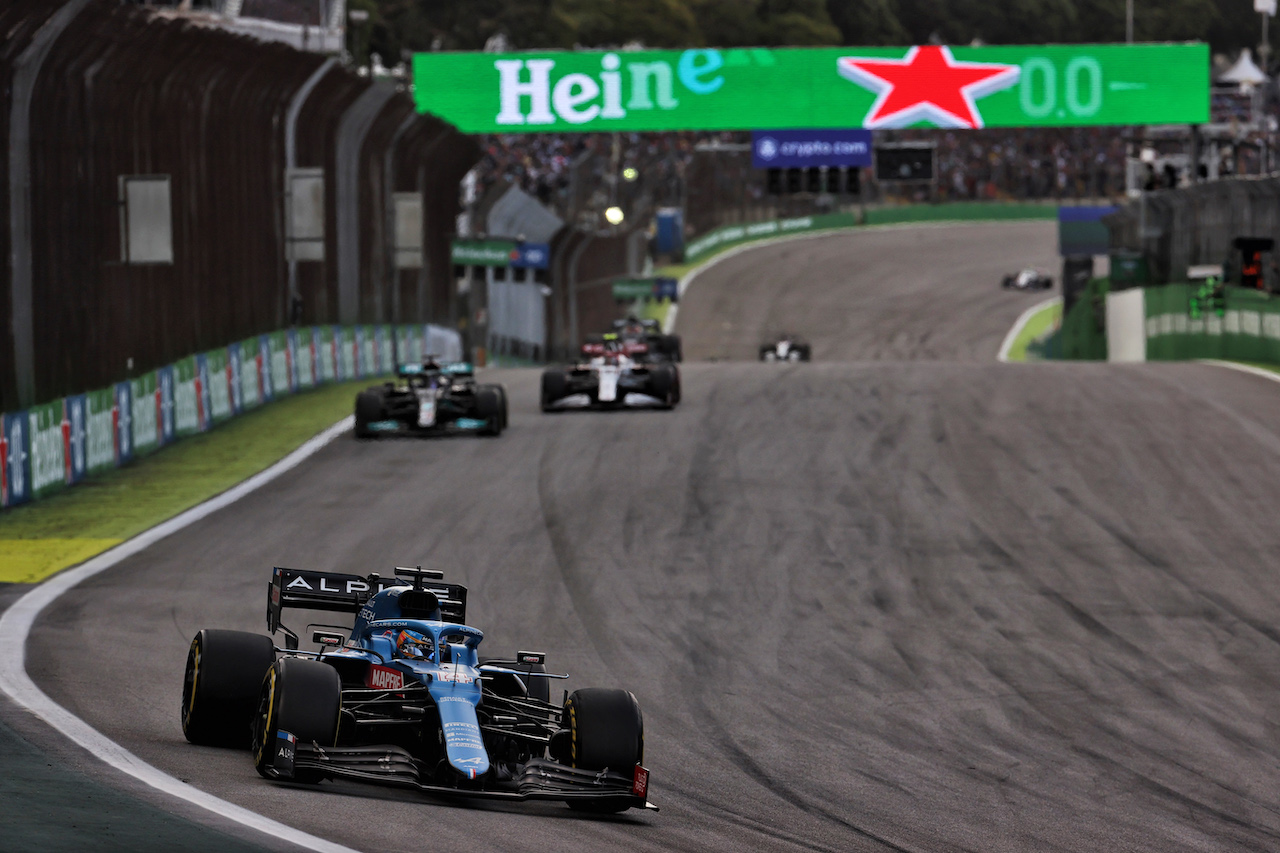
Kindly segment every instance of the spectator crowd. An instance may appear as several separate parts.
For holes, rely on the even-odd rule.
[[[702,172],[708,167],[706,148],[721,144],[725,176],[734,184],[732,194],[695,192],[697,204],[738,204],[765,201],[764,173],[743,162],[751,135],[744,132],[675,132],[661,133],[508,134],[482,137],[484,157],[476,172],[481,193],[496,186],[517,185],[568,220],[607,204],[628,204],[643,195],[647,206],[680,205],[692,198],[686,179],[696,150],[703,149],[697,164],[699,183],[711,186]],[[1118,199],[1126,193],[1126,161],[1150,145],[1162,155],[1190,150],[1184,128],[1171,137],[1128,126],[959,130],[918,129],[875,132],[877,145],[899,141],[929,141],[936,146],[936,174],[932,188],[877,185],[869,170],[863,178],[865,197],[870,200],[916,199],[949,200],[1053,200]],[[1250,99],[1217,90],[1212,103],[1214,126],[1220,129],[1214,149],[1220,159],[1215,175],[1257,174],[1267,170],[1275,157],[1266,149],[1276,124],[1275,102],[1269,99],[1261,114],[1265,127],[1249,120],[1255,114],[1244,109]]]

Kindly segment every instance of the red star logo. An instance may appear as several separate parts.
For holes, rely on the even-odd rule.
[[[949,48],[938,46],[911,47],[902,60],[842,56],[837,61],[839,75],[879,95],[863,121],[865,128],[897,128],[928,120],[939,127],[980,128],[985,125],[974,100],[1018,84],[1021,68],[1017,65],[955,61]]]

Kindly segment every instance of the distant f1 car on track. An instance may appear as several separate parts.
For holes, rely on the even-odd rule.
[[[1053,287],[1053,278],[1044,272],[1031,268],[1026,268],[1015,274],[1003,276],[1002,287],[1006,289],[1025,290],[1047,290]]]
[[[252,746],[256,770],[267,779],[308,783],[341,778],[398,786],[446,796],[515,800],[558,800],[582,812],[613,813],[632,808],[657,808],[648,804],[649,771],[643,766],[643,717],[633,693],[618,689],[577,689],[560,705],[548,702],[548,679],[568,676],[546,674],[543,653],[519,651],[513,660],[484,660],[477,655],[484,633],[465,624],[466,587],[442,583],[443,573],[397,566],[395,579],[275,568],[268,590],[268,630],[285,634],[286,649],[277,648],[272,637],[237,631],[203,629],[192,640],[184,674],[181,722],[186,739],[199,745]],[[309,624],[318,652],[299,651],[299,636],[280,622],[285,607],[354,614],[352,629]]]
[[[681,380],[678,365],[669,361],[640,361],[627,353],[625,344],[617,334],[607,334],[583,344],[581,357],[576,364],[565,366],[550,366],[543,371],[541,383],[541,407],[544,412],[574,408],[594,408],[653,407],[671,409],[681,400]]]
[[[507,396],[502,385],[476,383],[472,366],[466,362],[442,364],[429,358],[422,364],[402,364],[397,368],[398,381],[372,387],[358,394],[355,403],[355,435],[360,438],[369,438],[384,433],[431,435],[472,431],[482,435],[498,436],[507,426]]]
[[[637,361],[658,361],[683,362],[682,338],[678,335],[667,335],[662,333],[658,321],[653,319],[640,319],[633,316],[613,322],[613,334],[617,335],[626,353]]]
[[[759,357],[761,361],[771,362],[784,361],[794,362],[799,361],[810,361],[811,352],[810,344],[797,336],[788,334],[782,336],[776,341],[761,345],[759,349]]]

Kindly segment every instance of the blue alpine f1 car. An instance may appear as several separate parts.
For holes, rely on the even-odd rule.
[[[181,721],[186,739],[200,745],[251,746],[257,772],[269,779],[309,783],[342,778],[407,787],[439,795],[514,800],[559,800],[582,812],[613,813],[632,808],[657,808],[648,803],[649,772],[643,765],[643,717],[635,695],[621,689],[589,688],[573,691],[559,705],[549,702],[549,680],[568,677],[545,672],[545,654],[520,650],[512,660],[486,660],[477,655],[484,633],[465,624],[466,587],[443,583],[442,573],[401,567],[392,578],[274,568],[269,590],[267,621],[271,637],[245,632],[205,629],[193,637],[185,669]],[[315,624],[306,626],[320,651],[300,651],[300,636],[280,622],[285,608],[355,614],[352,628]],[[277,649],[273,637],[282,632],[286,647]]]

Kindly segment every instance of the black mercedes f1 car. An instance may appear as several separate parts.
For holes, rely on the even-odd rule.
[[[421,364],[410,363],[397,366],[398,380],[369,388],[358,394],[355,403],[355,433],[358,438],[370,438],[386,433],[422,435],[469,432],[493,436],[499,435],[507,425],[507,397],[503,386],[496,384],[481,384],[476,381],[472,366],[467,363],[441,364],[429,359]]]

